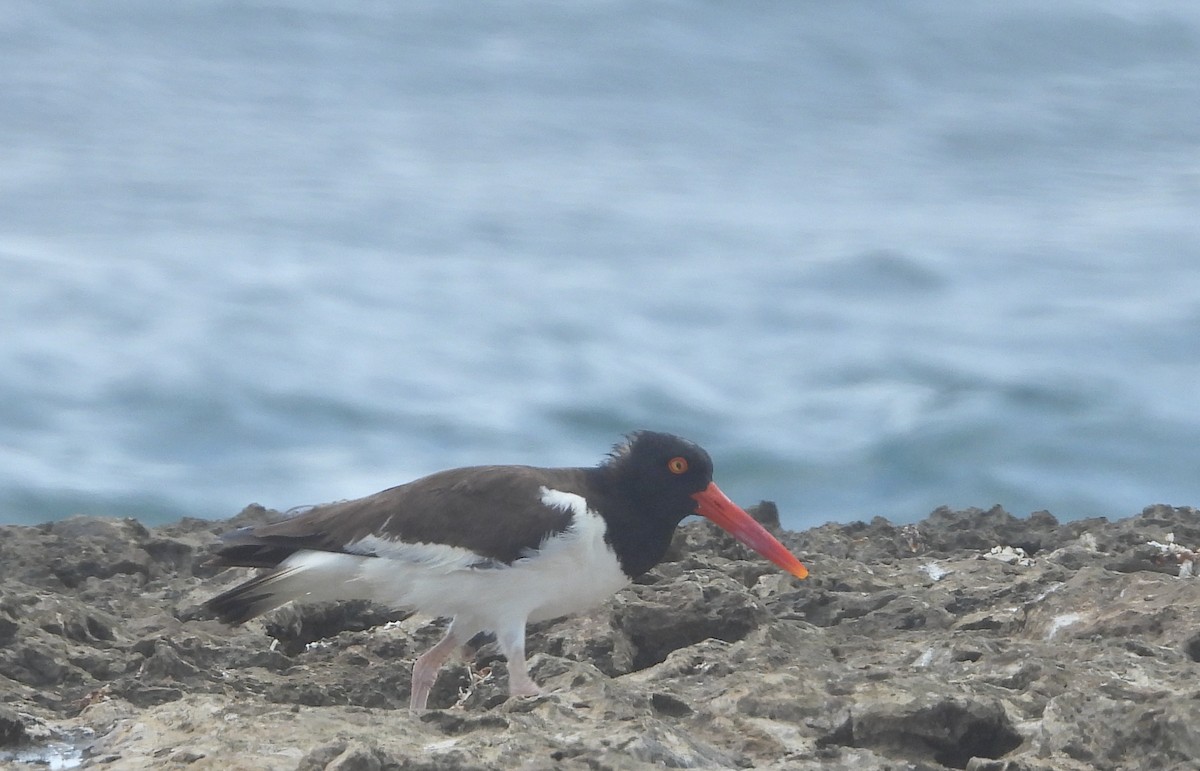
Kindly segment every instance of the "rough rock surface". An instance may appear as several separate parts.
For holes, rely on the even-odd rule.
[[[205,560],[218,532],[275,515],[253,506],[230,522],[188,520],[151,530],[134,521],[79,517],[35,527],[0,527],[0,767],[252,769],[379,771],[390,769],[584,768],[973,769],[980,771],[1195,768],[1200,749],[1200,578],[1177,578],[1178,566],[1148,541],[1200,546],[1200,517],[1195,510],[1156,505],[1129,519],[1059,522],[1044,512],[1021,519],[1000,510],[937,511],[919,524],[900,527],[884,521],[828,525],[781,537],[813,571],[809,581],[794,581],[702,521],[682,527],[665,562],[591,614],[537,625],[530,633],[531,672],[550,693],[534,699],[506,699],[504,662],[485,640],[470,662],[446,668],[423,715],[406,710],[412,658],[438,638],[442,624],[361,603],[291,608],[233,630],[206,616],[199,603],[246,574],[238,569],[217,575]],[[764,503],[756,515],[771,523],[774,507]]]

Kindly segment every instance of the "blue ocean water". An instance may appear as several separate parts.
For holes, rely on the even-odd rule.
[[[444,467],[481,463],[594,464],[624,432],[641,427],[674,431],[704,444],[715,457],[718,483],[737,501],[777,500],[788,527],[881,516],[913,521],[939,505],[1047,509],[1061,517],[1128,515],[1151,503],[1198,504],[1200,483],[1200,7],[1176,2],[754,3],[683,2],[408,2],[76,3],[59,0],[10,0],[0,21],[0,522],[38,522],[79,513],[139,516],[151,522],[231,515],[251,501],[278,508],[359,496]]]

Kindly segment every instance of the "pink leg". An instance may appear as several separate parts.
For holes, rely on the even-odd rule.
[[[497,640],[508,662],[509,688],[510,696],[536,696],[542,694],[541,690],[528,674],[527,665],[525,658],[525,625],[523,619],[519,623],[508,629],[497,633]]]
[[[466,642],[456,631],[453,621],[445,637],[433,647],[416,659],[413,666],[410,702],[410,710],[419,711],[426,709],[429,693],[435,682],[439,670],[454,653],[458,647]]]

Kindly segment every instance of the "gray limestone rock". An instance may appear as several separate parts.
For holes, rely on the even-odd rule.
[[[1200,578],[1177,578],[1178,565],[1149,541],[1200,546],[1200,515],[1192,509],[1157,505],[1126,519],[1060,523],[1044,511],[1021,519],[999,509],[939,510],[914,525],[896,525],[881,519],[778,534],[811,568],[810,580],[796,582],[704,522],[681,527],[666,561],[601,607],[578,617],[539,623],[529,629],[530,669],[547,693],[531,700],[506,698],[506,664],[491,640],[477,639],[468,658],[444,668],[424,715],[406,710],[412,659],[438,639],[445,624],[362,603],[287,608],[238,628],[226,627],[204,613],[201,602],[244,574],[216,572],[207,557],[219,531],[276,516],[252,506],[229,522],[190,520],[152,529],[127,520],[80,517],[35,527],[0,526],[0,766],[20,768],[66,759],[101,768],[277,769],[281,771],[499,768],[971,769],[977,771],[1191,768],[1200,756]],[[754,507],[768,528],[779,527],[772,505]]]

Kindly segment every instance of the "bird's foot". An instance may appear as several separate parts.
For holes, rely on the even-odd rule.
[[[522,681],[514,681],[510,683],[509,690],[510,697],[534,697],[543,695],[545,692],[530,679]]]

